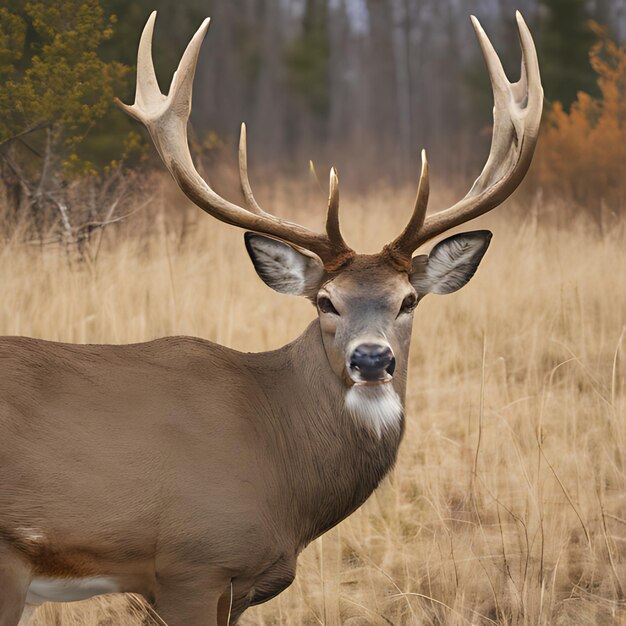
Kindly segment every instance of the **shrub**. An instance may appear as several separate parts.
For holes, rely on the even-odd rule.
[[[99,46],[110,37],[115,20],[113,16],[107,17],[98,0],[61,0],[55,3],[9,0],[0,10],[0,133],[0,197],[3,201],[5,223],[23,223],[25,215],[33,219],[41,238],[53,224],[58,224],[66,234],[81,223],[98,221],[97,203],[86,200],[84,190],[105,186],[115,196],[112,181],[120,180],[114,163],[98,167],[91,159],[85,158],[81,149],[87,138],[95,134],[100,137],[112,131],[97,126],[112,109],[113,95],[127,78],[129,68],[119,63],[102,61],[98,53]],[[137,142],[131,134],[125,140],[130,148]],[[109,211],[108,203],[103,210]]]
[[[560,102],[554,103],[545,118],[538,154],[538,165],[535,172],[546,195],[552,198],[558,197],[567,202],[574,202],[577,208],[583,207],[590,212],[601,227],[605,225],[608,217],[623,214],[625,197],[624,182],[626,178],[626,49],[613,42],[604,28],[593,22],[592,27],[599,39],[590,52],[591,64],[597,76],[600,97],[595,98],[581,91],[567,114]]]

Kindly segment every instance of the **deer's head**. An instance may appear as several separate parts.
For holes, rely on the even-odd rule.
[[[279,240],[252,232],[245,233],[246,246],[258,274],[265,283],[279,293],[308,297],[316,306],[328,361],[335,374],[349,386],[370,386],[390,382],[397,367],[405,369],[414,311],[421,298],[430,293],[447,294],[458,290],[470,280],[488,247],[492,235],[488,230],[456,234],[438,243],[429,254],[421,254],[401,262],[387,246],[380,254],[356,254],[349,256],[342,266],[330,270],[317,255]]]
[[[247,209],[232,203],[215,193],[196,171],[189,152],[186,129],[191,108],[192,84],[199,50],[210,21],[206,19],[185,50],[167,96],[160,94],[151,57],[151,41],[156,13],[152,13],[146,25],[139,46],[135,105],[121,107],[146,126],[167,168],[188,197],[201,208],[221,221],[247,229],[245,237],[247,249],[260,278],[277,292],[308,297],[317,307],[324,346],[330,368],[346,387],[349,402],[358,402],[361,394],[367,399],[373,393],[388,394],[395,371],[405,371],[415,305],[428,293],[447,294],[456,291],[471,279],[490,242],[490,231],[465,232],[442,240],[427,254],[413,255],[419,247],[450,229],[483,214],[502,203],[521,182],[531,162],[537,138],[542,109],[543,97],[536,51],[529,31],[520,13],[516,13],[522,52],[521,78],[517,83],[509,83],[498,57],[476,18],[472,19],[486,62],[494,95],[494,122],[491,148],[486,165],[467,195],[451,208],[426,216],[429,190],[427,161],[422,152],[422,168],[413,214],[401,234],[376,255],[357,254],[343,241],[338,218],[339,197],[337,172],[331,169],[329,202],[325,233],[318,233],[265,212],[255,200],[247,175],[246,127],[242,124],[239,151],[240,178]]]

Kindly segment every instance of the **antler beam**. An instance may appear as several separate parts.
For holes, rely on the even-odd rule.
[[[209,25],[209,18],[205,19],[189,43],[172,80],[168,95],[164,96],[160,91],[153,65],[151,48],[156,12],[152,12],[142,33],[138,52],[136,93],[134,105],[127,105],[117,100],[118,104],[130,115],[145,125],[162,160],[180,187],[190,200],[212,216],[226,223],[279,238],[313,252],[319,256],[328,270],[337,269],[354,255],[341,236],[338,219],[338,184],[335,170],[331,171],[331,190],[326,234],[317,233],[297,224],[279,218],[263,211],[253,196],[247,172],[246,128],[242,124],[239,152],[240,175],[242,188],[249,210],[241,207],[221,197],[204,181],[195,168],[190,153],[187,138],[187,126],[192,104],[192,89],[199,51]]]

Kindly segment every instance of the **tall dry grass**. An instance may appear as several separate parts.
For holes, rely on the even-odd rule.
[[[558,624],[626,624],[626,391],[625,387],[626,253],[623,228],[602,238],[582,223],[561,231],[543,221],[544,206],[532,217],[512,219],[511,207],[501,209],[480,225],[495,230],[494,241],[476,277],[459,293],[446,297],[429,296],[419,305],[415,318],[408,390],[407,430],[395,471],[360,511],[304,551],[294,585],[273,601],[247,611],[243,625]],[[141,224],[130,222],[110,231],[94,264],[73,264],[62,249],[6,243],[0,251],[0,334],[27,335],[74,342],[134,342],[169,334],[195,334],[245,351],[276,348],[298,335],[315,313],[308,303],[274,294],[257,279],[245,253],[240,233],[195,212],[182,227],[178,212],[159,195],[148,209],[157,222],[151,236],[140,237]],[[405,214],[393,207],[410,207],[408,192],[341,202],[350,240],[362,249],[373,250],[398,231]],[[143,618],[128,614],[126,599],[115,597],[60,607],[45,606],[37,612],[35,624],[141,624]]]

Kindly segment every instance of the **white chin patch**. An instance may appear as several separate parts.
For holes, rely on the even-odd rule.
[[[401,401],[392,384],[378,384],[376,385],[354,385],[347,391],[345,399],[345,406],[348,412],[357,420],[372,430],[379,436],[387,429],[399,429],[403,408]]]

